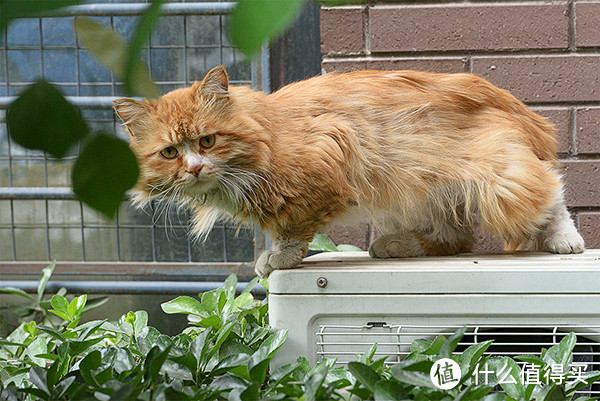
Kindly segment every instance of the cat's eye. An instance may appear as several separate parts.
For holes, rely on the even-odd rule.
[[[178,156],[178,152],[176,148],[172,146],[171,146],[164,149],[160,152],[161,155],[167,159],[172,159]]]
[[[205,149],[208,149],[214,146],[216,138],[217,137],[213,134],[211,135],[205,136],[200,139],[200,146]]]

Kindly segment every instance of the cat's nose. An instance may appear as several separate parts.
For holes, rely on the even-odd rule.
[[[195,164],[197,165],[189,166],[186,169],[187,173],[191,174],[195,177],[197,178],[203,167],[203,165],[201,164]]]

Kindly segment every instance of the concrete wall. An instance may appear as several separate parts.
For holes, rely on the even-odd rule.
[[[417,1],[370,1],[360,6],[325,7],[321,9],[321,47],[323,54],[322,69],[327,72],[367,69],[412,69],[439,72],[468,72],[476,74],[507,90],[554,123],[558,131],[559,153],[563,168],[567,202],[588,248],[600,248],[600,1],[454,1]],[[350,242],[365,249],[374,236],[369,226],[358,229],[340,229],[329,232],[335,242]],[[499,243],[482,237],[477,250],[498,250]]]

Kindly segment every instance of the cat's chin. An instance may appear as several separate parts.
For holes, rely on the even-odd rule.
[[[185,189],[186,187],[186,193],[194,197],[200,197],[207,194],[213,190],[215,185],[214,181],[210,180],[205,180],[197,179],[187,183]]]

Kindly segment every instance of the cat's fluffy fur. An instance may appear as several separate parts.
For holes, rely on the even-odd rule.
[[[115,101],[115,109],[131,135],[131,146],[141,165],[138,201],[167,196],[194,209],[194,232],[201,236],[207,233],[217,219],[223,218],[258,225],[272,236],[274,247],[260,256],[255,269],[260,276],[268,276],[273,269],[293,268],[300,262],[314,233],[333,222],[373,221],[383,234],[369,249],[372,257],[393,257],[454,254],[471,250],[475,223],[503,239],[507,249],[529,249],[563,253],[582,252],[584,245],[564,204],[556,154],[555,132],[550,124],[505,91],[471,74],[440,74],[410,71],[364,71],[345,74],[328,74],[291,84],[270,95],[243,87],[229,86],[225,69],[216,66],[200,84],[170,92],[158,100],[138,102],[126,98]],[[215,144],[206,150],[199,145],[200,138],[215,134]],[[159,153],[168,146],[177,149],[177,157],[169,160]]]

